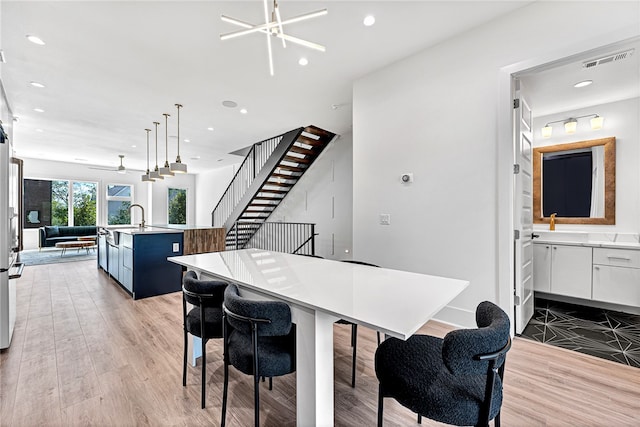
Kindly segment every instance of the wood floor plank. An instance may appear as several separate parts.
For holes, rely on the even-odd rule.
[[[182,387],[182,311],[180,293],[134,301],[106,275],[97,270],[95,261],[26,267],[18,288],[18,314],[12,347],[0,353],[0,416],[2,426],[61,425],[69,426],[92,425],[185,425],[219,425],[222,390],[222,345],[220,340],[211,340],[207,345],[207,408],[200,409],[201,366],[188,366],[187,387]],[[504,426],[640,426],[640,370],[567,350],[516,338],[507,359],[502,420]],[[377,383],[373,365],[376,342],[375,330],[359,327],[356,389],[350,387],[351,367],[350,327],[338,324],[334,327],[335,355],[335,426],[376,425]],[[260,384],[262,426],[295,426],[296,373],[274,379],[274,388],[270,392],[265,382]],[[231,368],[227,426],[244,426],[253,424],[253,384],[251,378]],[[391,399],[385,399],[385,426],[416,426],[415,415]],[[430,322],[419,331],[442,337],[453,328],[437,322]],[[437,426],[442,424],[424,419],[423,426]]]

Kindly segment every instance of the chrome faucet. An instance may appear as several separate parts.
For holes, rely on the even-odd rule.
[[[140,224],[140,227],[143,228],[145,227],[145,223],[144,208],[139,204],[132,204],[129,206],[129,210],[131,213],[131,209],[136,206],[140,208],[142,213],[142,220]]]

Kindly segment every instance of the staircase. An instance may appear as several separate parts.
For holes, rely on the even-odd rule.
[[[242,248],[262,225],[330,142],[335,138],[335,134],[314,126],[308,126],[290,131],[282,135],[254,144],[212,213],[212,223],[214,227],[224,227],[227,232],[227,248]]]

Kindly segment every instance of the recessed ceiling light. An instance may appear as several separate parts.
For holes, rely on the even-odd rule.
[[[588,86],[592,84],[594,82],[591,80],[584,80],[586,81],[582,81],[575,84],[574,85],[575,88],[579,88]]]
[[[301,58],[300,58],[298,62],[300,64],[298,65],[304,66],[308,65],[308,61],[309,62],[307,58],[303,57]]]
[[[135,148],[138,146],[135,145],[131,145],[131,148]]]
[[[200,160],[201,158],[201,156],[195,156],[191,157],[191,160]]]
[[[45,43],[43,40],[36,36],[32,35],[26,35],[27,39],[31,42],[38,45],[45,45]]]
[[[191,142],[190,141],[189,139],[184,139],[183,141],[187,143]]]
[[[248,113],[247,109],[243,108],[240,110],[241,115],[242,114],[246,114]]]
[[[40,108],[34,108],[33,111],[40,113],[44,113],[44,110]]]
[[[214,128],[212,127],[208,127],[207,130],[212,131],[214,131]]]
[[[39,88],[43,88],[46,86],[43,84],[38,82],[32,81],[31,80],[30,85],[33,85],[31,86]]]
[[[35,129],[36,132],[41,133],[43,132],[43,130],[38,128],[39,129]]]
[[[238,104],[235,102],[230,100],[226,100],[222,102],[222,105],[229,108],[233,108],[237,107]]]
[[[366,26],[371,26],[375,24],[375,17],[372,15],[368,15],[364,18],[363,23]]]

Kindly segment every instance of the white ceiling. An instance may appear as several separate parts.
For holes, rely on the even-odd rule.
[[[520,78],[523,84],[534,117],[539,117],[617,101],[640,97],[640,40],[636,39],[603,47],[525,72]],[[584,68],[582,63],[630,50],[634,50],[631,55],[622,60],[607,63],[590,68]],[[593,80],[592,85],[575,89],[574,84],[586,80]]]
[[[159,164],[164,162],[164,113],[170,113],[169,135],[176,136],[175,103],[182,103],[180,135],[191,142],[181,144],[181,157],[193,173],[239,161],[227,153],[294,128],[313,124],[340,134],[351,130],[352,82],[359,77],[530,3],[526,1],[465,2],[433,1],[330,1],[318,2],[282,0],[279,4],[283,19],[327,7],[328,15],[288,26],[285,33],[326,45],[326,54],[289,44],[286,49],[274,42],[275,77],[269,76],[265,35],[255,34],[221,42],[218,35],[239,29],[219,19],[222,14],[258,24],[264,21],[262,1],[216,1],[41,2],[1,1],[1,45],[7,60],[0,71],[13,111],[19,120],[13,133],[18,157],[59,160],[117,167],[119,154],[125,154],[125,166],[141,170],[146,168],[146,128],[153,128],[152,121],[159,121]],[[47,44],[41,47],[26,40],[26,34],[39,36]],[[361,24],[366,14],[375,14],[376,24],[371,28]],[[169,161],[176,159],[175,137],[169,139]],[[232,110],[221,105],[225,99],[237,102],[239,107]],[[47,85],[43,90],[28,85],[31,80]],[[304,55],[310,64],[303,68],[296,62]],[[152,132],[151,167],[155,164]],[[238,112],[242,106],[249,111],[245,116]]]

